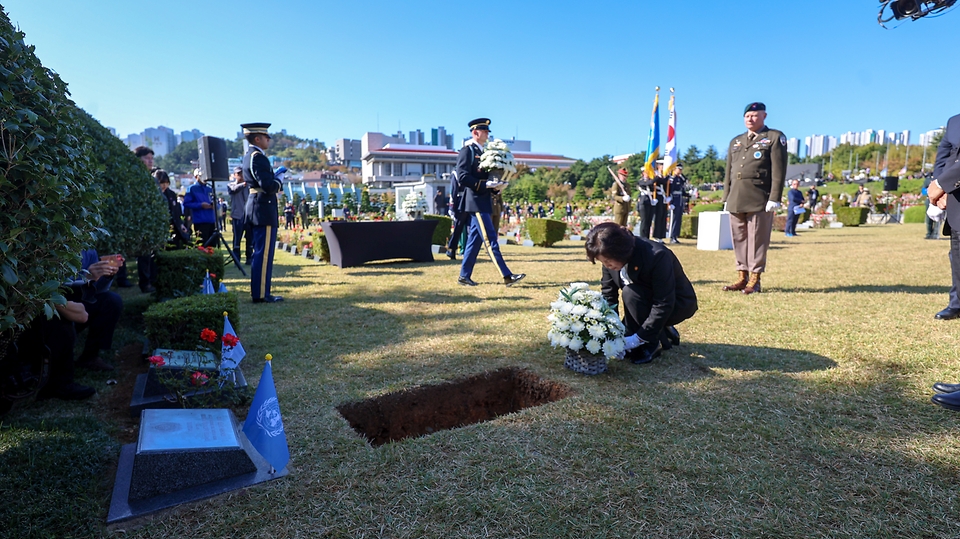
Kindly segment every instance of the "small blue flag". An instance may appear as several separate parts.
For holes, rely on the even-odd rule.
[[[270,465],[278,472],[283,470],[289,461],[290,456],[275,387],[272,375],[271,363],[269,359],[266,363],[250,409],[242,430],[251,443]]]
[[[224,282],[221,281],[219,288],[218,293],[226,293],[229,291],[228,290]]]
[[[237,368],[245,356],[245,351],[225,311],[224,314],[224,326],[222,334],[222,344],[220,370],[222,378],[229,376],[233,372],[228,372]],[[232,341],[227,335],[230,335],[236,338],[236,344],[232,346],[228,346],[228,341]]]
[[[214,294],[215,292],[210,275],[208,270],[202,284],[202,294]]]

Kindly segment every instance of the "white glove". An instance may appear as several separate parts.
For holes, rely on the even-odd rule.
[[[767,212],[771,212],[775,210],[780,207],[780,203],[772,201],[767,201],[765,211]]]
[[[658,204],[659,200],[655,198],[650,198],[651,206],[655,206]]]
[[[724,202],[723,205],[723,211],[728,211],[727,208],[727,202]]]
[[[642,339],[641,339],[635,334],[633,334],[624,338],[625,346],[625,350],[629,351],[647,343]]]
[[[668,208],[671,213],[674,209],[675,208],[673,204],[669,204],[671,205],[668,205]]]
[[[929,218],[933,221],[937,221],[937,222],[941,221],[943,215],[943,210],[942,210],[934,204],[931,204],[928,208],[926,213]]]
[[[628,195],[624,195],[623,194],[622,199],[625,202],[629,202],[631,201],[631,197]]]

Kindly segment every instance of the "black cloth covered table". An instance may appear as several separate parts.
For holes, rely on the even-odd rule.
[[[439,220],[429,220],[399,221],[366,221],[362,222],[328,221],[320,222],[326,237],[330,252],[330,263],[341,268],[357,266],[369,261],[407,258],[416,261],[433,261],[432,242],[433,232]]]

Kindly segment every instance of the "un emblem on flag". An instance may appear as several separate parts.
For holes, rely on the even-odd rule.
[[[261,428],[271,437],[275,437],[281,435],[284,431],[278,400],[275,396],[264,402],[258,410],[256,420],[257,425]]]

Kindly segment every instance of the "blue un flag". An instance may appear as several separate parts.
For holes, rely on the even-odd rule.
[[[251,443],[270,465],[278,472],[284,469],[290,458],[289,452],[275,387],[272,375],[271,362],[267,360],[254,398],[243,427],[243,431]]]

